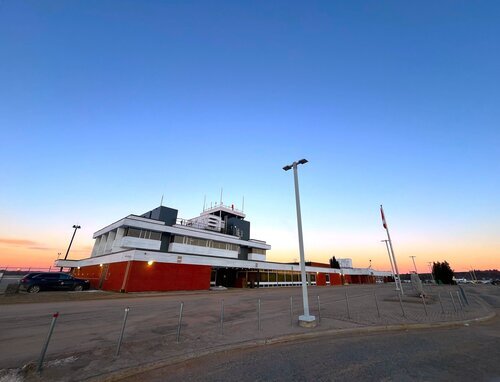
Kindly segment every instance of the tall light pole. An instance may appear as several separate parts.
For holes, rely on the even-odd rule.
[[[386,239],[385,240],[381,240],[381,242],[385,242],[389,258],[390,259],[391,269],[395,282],[397,292],[398,290],[399,292],[399,287],[398,283],[396,279],[394,267],[392,257],[389,246],[388,242],[390,241]]]
[[[297,165],[300,164],[304,164],[308,162],[305,158],[300,160],[289,165],[287,165],[282,169],[286,171],[293,169],[294,173],[294,179],[296,202],[296,206],[298,230],[299,246],[300,258],[301,278],[303,301],[304,314],[299,317],[299,325],[303,327],[312,327],[316,326],[315,316],[310,315],[309,309],[305,265],[305,260],[303,240],[300,201],[298,180]]]
[[[78,225],[73,225],[74,231],[72,237],[65,255],[64,260],[66,260],[68,256],[70,249],[76,233],[77,229],[79,229],[82,227]],[[60,267],[60,272],[64,271],[63,270],[63,267]]]

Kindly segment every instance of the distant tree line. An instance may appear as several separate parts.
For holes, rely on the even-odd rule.
[[[500,271],[496,269],[483,270],[479,270],[475,269],[474,270],[463,272],[455,272],[455,277],[458,278],[474,279],[474,276],[476,276],[478,280],[487,279],[500,279]]]

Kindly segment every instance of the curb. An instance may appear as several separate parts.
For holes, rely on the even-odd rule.
[[[362,334],[417,329],[425,329],[463,326],[472,323],[477,323],[487,321],[495,317],[496,314],[494,310],[487,315],[482,317],[458,321],[448,322],[425,323],[386,325],[344,329],[330,329],[322,331],[289,335],[279,337],[264,339],[246,341],[228,345],[223,345],[198,352],[194,352],[137,366],[108,373],[106,375],[90,377],[83,380],[90,382],[112,382],[119,381],[125,378],[190,360],[209,355],[227,351],[253,348],[268,345],[279,344],[296,341],[307,340],[328,335],[332,336],[350,334]]]

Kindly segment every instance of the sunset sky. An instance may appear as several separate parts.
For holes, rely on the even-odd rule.
[[[158,206],[163,195],[165,205],[179,210],[179,217],[190,218],[200,214],[205,194],[208,202],[219,200],[221,186],[225,203],[241,208],[243,196],[252,237],[272,244],[269,261],[292,261],[299,257],[292,172],[284,172],[281,167],[304,157],[310,161],[299,168],[306,260],[326,262],[331,256],[352,258],[356,266],[390,270],[378,205],[383,203],[401,273],[414,269],[409,256],[415,255],[419,272],[428,271],[427,262],[447,260],[455,270],[500,268],[500,5],[498,1],[436,1],[414,2],[388,1],[254,1],[43,1],[0,2],[0,267],[51,266],[59,253],[66,251],[75,224],[80,224],[69,258],[89,257],[95,231],[131,213],[140,214]]]

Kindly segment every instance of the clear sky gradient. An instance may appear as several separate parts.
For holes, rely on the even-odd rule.
[[[270,242],[269,260],[290,261],[298,257],[292,173],[281,170],[284,165],[304,157],[311,162],[299,168],[302,203],[306,259],[326,262],[332,256],[353,258],[354,265],[390,269],[378,205],[383,203],[401,271],[412,269],[410,255],[415,255],[420,272],[428,269],[426,262],[448,260],[455,270],[500,268],[500,3],[496,1],[435,1],[413,2],[389,1],[250,1],[1,1],[0,5],[0,266],[50,266],[59,252],[65,253],[75,223],[81,225],[69,258],[89,257],[93,232],[131,213],[142,213],[159,205],[163,193],[165,205],[178,209],[180,218],[192,218],[202,210],[203,200],[218,202],[222,186],[224,202],[240,208],[243,195],[248,219],[252,224],[252,237]]]

